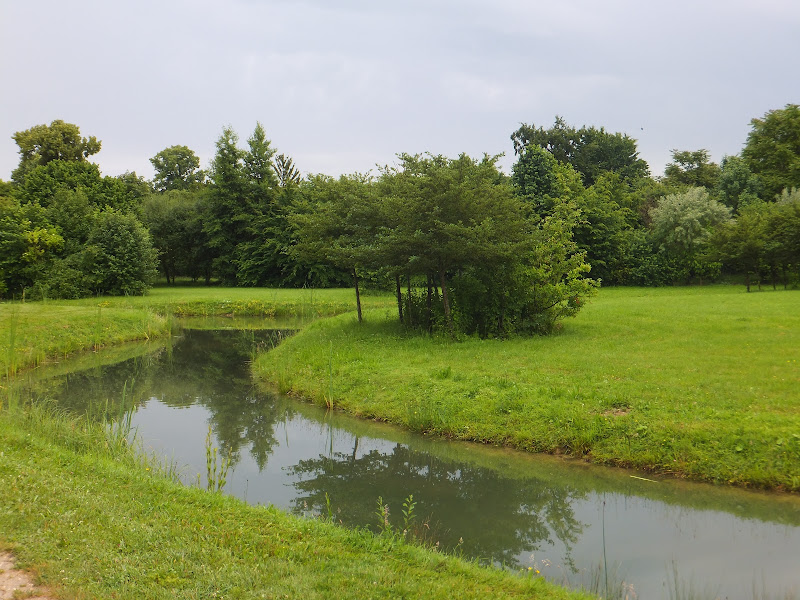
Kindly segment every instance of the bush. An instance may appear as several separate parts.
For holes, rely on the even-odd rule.
[[[141,295],[150,287],[157,277],[158,258],[147,229],[132,215],[112,210],[107,210],[98,214],[97,219],[89,236],[88,244],[94,254],[91,274],[94,280],[95,292],[99,294],[120,295]]]

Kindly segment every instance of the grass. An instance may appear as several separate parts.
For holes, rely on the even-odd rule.
[[[144,308],[132,311],[128,308],[99,306],[97,300],[92,303],[0,303],[0,347],[3,351],[0,355],[0,374],[7,376],[13,375],[19,370],[40,365],[49,359],[60,358],[81,350],[94,350],[128,341],[149,339],[165,335],[169,330],[168,319]]]
[[[128,341],[162,336],[169,331],[172,317],[214,317],[219,322],[212,324],[215,328],[231,326],[231,317],[280,319],[280,327],[297,327],[319,317],[337,315],[355,308],[354,292],[348,289],[300,290],[249,288],[185,287],[157,287],[144,296],[127,296],[27,303],[0,303],[0,364],[0,375],[12,375],[21,369],[37,366],[51,358],[61,358],[82,350],[94,350]],[[364,306],[373,308],[389,306],[394,302],[393,296],[381,293],[369,293],[363,297]],[[235,325],[244,328],[255,326],[252,322]],[[227,322],[220,324],[222,317]]]
[[[639,468],[699,480],[796,491],[800,488],[800,294],[796,290],[746,294],[740,287],[713,286],[696,288],[605,289],[556,336],[529,339],[452,341],[410,334],[397,324],[390,308],[372,310],[360,326],[351,314],[315,322],[254,364],[256,375],[290,392],[323,404],[333,396],[337,408],[365,417],[390,421],[417,431],[541,452],[572,454],[600,463]]]
[[[551,585],[538,577],[526,577],[460,560],[403,541],[396,535],[376,536],[364,530],[349,530],[320,520],[297,518],[270,507],[249,506],[234,498],[176,484],[165,470],[124,444],[109,443],[109,429],[78,419],[31,407],[0,412],[0,546],[13,550],[21,567],[30,569],[59,596],[83,598],[305,598],[521,598],[580,599],[588,596]]]
[[[145,296],[111,297],[103,298],[103,304],[110,307],[129,308],[146,308],[162,314],[170,314],[177,317],[192,316],[213,316],[279,318],[292,318],[308,320],[355,310],[355,295],[353,289],[312,289],[231,288],[217,287],[155,287]],[[361,299],[366,308],[390,307],[395,300],[390,294],[382,293],[368,293]],[[97,305],[96,298],[73,301],[78,305]]]

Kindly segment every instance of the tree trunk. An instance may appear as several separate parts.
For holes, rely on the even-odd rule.
[[[432,287],[433,277],[428,273],[427,280],[427,329],[429,333],[432,333],[433,327],[432,302],[432,298],[433,292]]]
[[[404,322],[403,311],[402,296],[400,278],[399,273],[395,275],[396,285],[396,291],[397,303],[398,307],[399,321],[401,324]]]
[[[355,290],[356,296],[357,308],[358,322],[361,323],[362,321],[362,310],[360,298],[359,282],[356,270],[354,266],[352,273],[353,273]]]
[[[748,293],[751,291],[750,286],[750,273],[751,272],[747,271],[746,276],[746,289]]]
[[[407,309],[406,313],[407,319],[409,325],[414,326],[414,319],[412,307],[412,299],[411,276],[409,272],[407,275]]]
[[[440,283],[442,295],[442,300],[446,325],[449,332],[453,335],[453,328],[451,318],[449,299],[447,286],[446,273],[444,268],[440,268],[439,273]]]

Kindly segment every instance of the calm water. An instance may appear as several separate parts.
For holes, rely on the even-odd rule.
[[[606,561],[610,584],[623,581],[640,598],[675,598],[675,573],[682,592],[692,589],[701,598],[800,597],[800,498],[749,492],[670,480],[646,481],[644,474],[589,466],[584,463],[428,438],[318,409],[254,387],[247,366],[253,351],[275,343],[274,332],[186,330],[167,347],[132,346],[116,356],[95,355],[82,363],[58,365],[28,381],[32,395],[53,397],[62,405],[93,414],[118,414],[122,403],[135,406],[133,423],[143,443],[179,466],[185,483],[205,485],[205,438],[211,426],[214,444],[233,458],[226,491],[252,503],[273,504],[301,515],[327,514],[326,493],[336,518],[346,525],[377,526],[377,498],[389,505],[391,523],[402,526],[402,503],[411,493],[416,501],[417,527],[432,543],[519,570],[534,568],[556,582],[588,585]]]

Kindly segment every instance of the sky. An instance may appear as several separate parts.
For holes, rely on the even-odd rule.
[[[468,154],[475,157],[505,153],[499,164],[509,174],[515,157],[509,135],[522,124],[550,127],[558,114],[571,126],[594,126],[632,136],[655,177],[662,174],[673,150],[708,150],[715,163],[742,150],[753,119],[800,101],[800,3],[795,0],[482,0],[135,0],[0,0],[0,179],[8,180],[20,159],[12,134],[57,119],[79,125],[82,135],[101,139],[103,149],[92,158],[107,176],[132,171],[149,179],[154,175],[149,159],[172,144],[189,146],[207,168],[224,126],[236,130],[243,148],[259,121],[278,152],[290,156],[303,174],[365,173],[395,162],[397,153]]]

